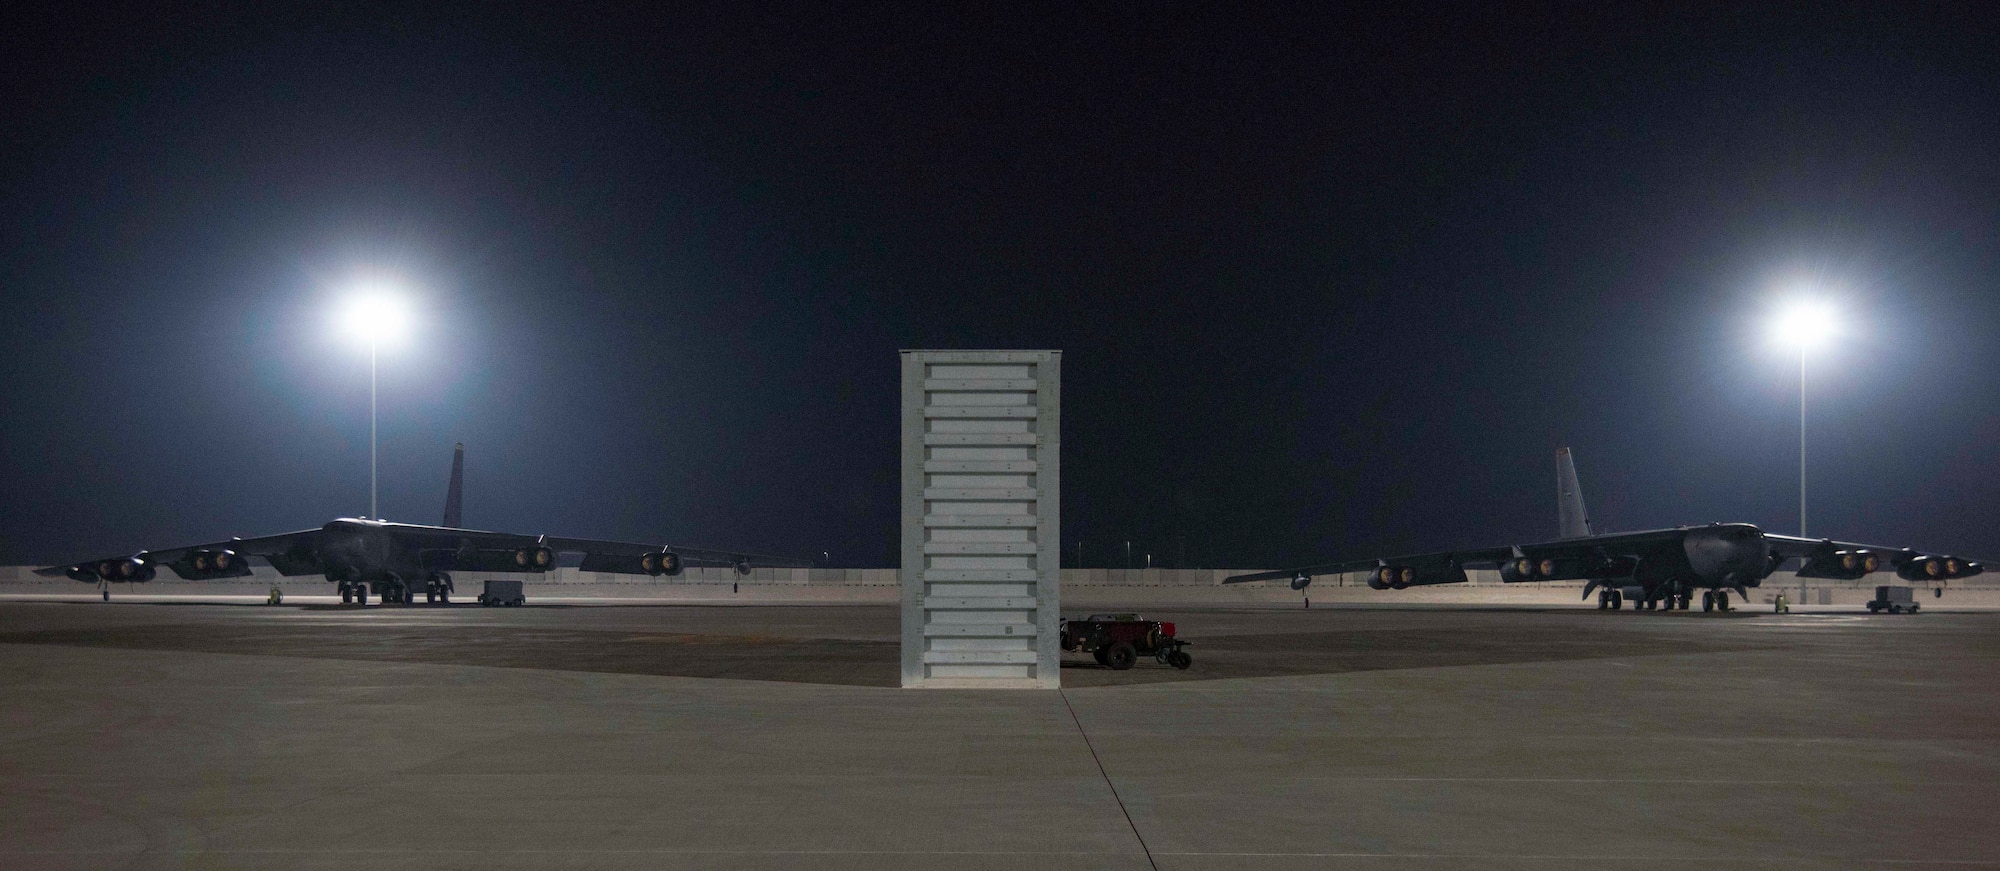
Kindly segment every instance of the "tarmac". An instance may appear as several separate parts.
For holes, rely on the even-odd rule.
[[[1951,612],[1946,598],[1917,615],[1869,616],[1852,608],[1716,614],[1512,606],[1186,607],[1150,612],[1193,641],[1194,667],[1182,672],[1148,660],[1122,673],[1072,655],[1059,692],[897,689],[897,609],[881,605],[531,604],[526,607],[340,605],[334,600],[115,601],[0,601],[0,868],[589,868],[1560,869],[2000,867],[2000,612]]]

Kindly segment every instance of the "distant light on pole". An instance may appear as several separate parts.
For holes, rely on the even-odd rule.
[[[1799,387],[1800,501],[1799,536],[1807,537],[1806,458],[1806,360],[1811,351],[1836,337],[1840,328],[1839,318],[1831,305],[1821,300],[1799,298],[1782,309],[1772,324],[1772,339],[1783,345],[1796,346],[1798,353],[1800,378]]]
[[[369,350],[370,372],[370,499],[369,518],[379,520],[378,496],[377,401],[377,360],[379,348],[385,344],[394,345],[400,343],[410,331],[412,319],[406,302],[389,287],[377,284],[360,288],[345,303],[340,316],[340,325],[349,336],[367,342]]]
[[[363,287],[345,302],[340,315],[340,325],[348,335],[374,346],[399,344],[410,331],[412,320],[406,300],[387,286],[378,284]]]
[[[1789,305],[1773,320],[1772,337],[1782,344],[1797,347],[1802,354],[1823,344],[1835,336],[1839,328],[1838,318],[1830,304],[1814,300],[1799,300]]]

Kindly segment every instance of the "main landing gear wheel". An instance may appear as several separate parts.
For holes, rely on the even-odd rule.
[[[1622,609],[1624,598],[1622,592],[1614,590],[1611,594],[1610,599],[1610,607],[1613,611]]]
[[[1106,654],[1106,663],[1112,670],[1128,670],[1136,663],[1136,652],[1131,644],[1124,642],[1118,642],[1112,646]]]
[[[1702,608],[1703,612],[1709,612],[1713,610],[1714,606],[1714,595],[1713,591],[1704,591],[1702,595]]]
[[[1729,603],[1729,598],[1726,591],[1717,590],[1715,594],[1716,610],[1726,612],[1730,610]]]
[[[1600,591],[1597,606],[1599,610],[1605,610],[1609,608],[1610,600],[1609,591]]]

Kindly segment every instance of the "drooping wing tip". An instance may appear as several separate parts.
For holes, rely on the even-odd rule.
[[[71,566],[50,566],[52,567],[40,568],[33,570],[34,574],[47,577],[66,576],[67,573]]]

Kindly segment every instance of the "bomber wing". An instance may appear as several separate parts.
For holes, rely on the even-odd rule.
[[[322,529],[310,529],[246,539],[236,538],[223,541],[106,557],[37,569],[35,573],[46,576],[67,576],[80,581],[94,582],[100,579],[131,581],[150,579],[158,567],[166,567],[185,580],[205,580],[246,576],[252,573],[244,557],[266,558],[281,574],[288,576],[314,574],[324,570],[317,557],[316,543]]]
[[[586,561],[592,555],[615,556],[639,556],[649,552],[671,551],[681,557],[685,565],[700,566],[732,566],[745,571],[754,568],[813,568],[816,564],[813,560],[735,551],[657,544],[644,544],[588,539],[551,537],[546,540],[548,546],[558,551],[586,553]]]
[[[1798,574],[1803,577],[1856,580],[1874,571],[1891,570],[1905,580],[1920,582],[1939,582],[1982,574],[1985,568],[1982,562],[1910,549],[1765,533],[1765,539],[1777,561],[1800,559]]]
[[[1232,576],[1224,580],[1225,584],[1273,580],[1292,580],[1296,587],[1303,587],[1303,582],[1319,575],[1367,571],[1378,572],[1384,568],[1399,569],[1407,567],[1422,577],[1411,577],[1410,584],[1464,582],[1463,569],[1468,566],[1492,565],[1512,557],[1512,548],[1503,547],[1378,558],[1360,559],[1323,563],[1295,568]]]
[[[1225,584],[1273,580],[1291,580],[1295,588],[1302,588],[1316,575],[1370,571],[1369,586],[1378,588],[1466,582],[1465,568],[1499,567],[1506,581],[1571,580],[1630,576],[1639,559],[1665,545],[1678,543],[1682,530],[1659,530],[1562,539],[1530,544],[1350,560],[1226,577]]]
[[[401,524],[395,524],[392,533],[430,553],[450,553],[457,568],[476,571],[543,571],[554,567],[553,559],[541,564],[539,553],[583,553],[581,568],[585,571],[649,575],[676,574],[685,566],[733,566],[746,573],[753,568],[810,568],[815,564],[811,560],[676,545],[555,536],[519,534]]]

